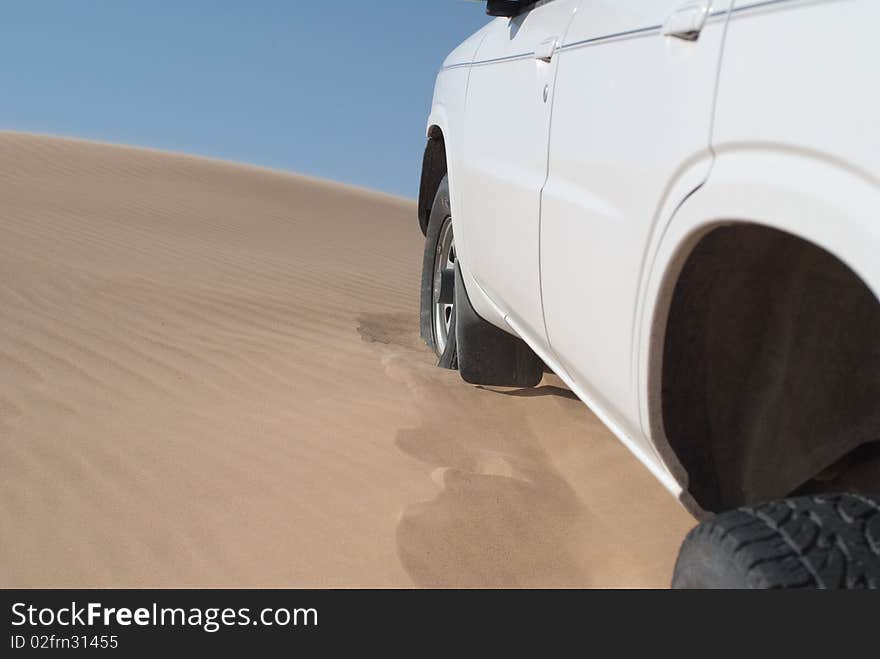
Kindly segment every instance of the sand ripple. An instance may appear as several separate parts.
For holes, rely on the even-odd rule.
[[[467,386],[451,373],[434,369],[417,336],[417,292],[421,242],[411,201],[305,178],[165,153],[0,132],[0,542],[0,586],[348,586],[479,585],[665,585],[677,545],[691,521],[579,402],[552,380],[545,396],[511,396]]]

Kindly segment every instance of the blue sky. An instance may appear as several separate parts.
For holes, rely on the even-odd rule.
[[[410,197],[416,197],[426,121],[436,72],[446,53],[487,21],[483,5],[459,0],[24,0],[5,3],[0,20],[0,90],[0,127],[161,148],[252,163],[356,184]]]

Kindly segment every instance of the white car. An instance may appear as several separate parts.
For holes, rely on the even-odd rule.
[[[550,368],[578,395],[675,497],[702,522],[684,541],[673,579],[674,587],[880,587],[880,459],[880,77],[880,3],[875,0],[549,0],[547,0],[541,2],[489,1],[488,12],[497,17],[455,49],[441,66],[431,107],[418,208],[425,244],[421,315],[422,337],[436,350],[441,366],[459,369],[465,381],[487,385],[535,387]]]

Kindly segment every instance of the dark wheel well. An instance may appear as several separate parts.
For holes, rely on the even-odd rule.
[[[447,163],[445,141],[441,128],[433,125],[430,130],[427,144],[424,152],[418,203],[418,216],[420,228],[423,234],[426,234],[432,205],[439,185],[447,171]]]
[[[661,391],[662,422],[667,442],[688,475],[688,492],[704,511],[717,511],[784,497],[858,447],[880,437],[880,304],[862,280],[834,255],[796,236],[758,225],[744,224],[716,228],[702,238],[686,260],[673,291],[662,348]]]

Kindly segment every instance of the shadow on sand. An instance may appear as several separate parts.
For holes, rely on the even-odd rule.
[[[566,388],[553,385],[545,385],[532,388],[523,388],[511,390],[503,390],[477,385],[476,388],[507,396],[529,398],[547,396],[555,396],[575,400],[580,400],[573,392]]]
[[[558,585],[587,584],[588,578],[570,547],[575,528],[583,526],[589,516],[573,490],[553,466],[532,429],[519,401],[490,398],[486,392],[455,384],[433,383],[429,373],[415,390],[422,423],[418,427],[399,430],[395,443],[402,451],[433,467],[432,477],[442,489],[433,500],[408,506],[397,528],[398,556],[417,585],[438,587]],[[539,395],[554,395],[556,387],[541,387],[551,390]],[[513,392],[499,392],[516,397],[530,395]]]
[[[533,418],[537,407],[560,405],[568,407],[574,395],[562,387],[547,384],[533,389],[500,390],[465,385],[455,372],[435,368],[435,361],[418,338],[418,329],[412,319],[398,314],[360,314],[357,330],[365,341],[376,344],[384,355],[382,362],[387,374],[408,388],[418,420],[417,426],[398,430],[395,440],[398,449],[429,466],[430,477],[441,489],[433,500],[411,504],[403,511],[396,532],[398,558],[416,585],[430,587],[466,587],[567,586],[590,585],[582,557],[576,549],[591,532],[591,515],[570,485],[553,465],[532,425],[542,428],[540,418]],[[542,401],[527,401],[538,396]]]

